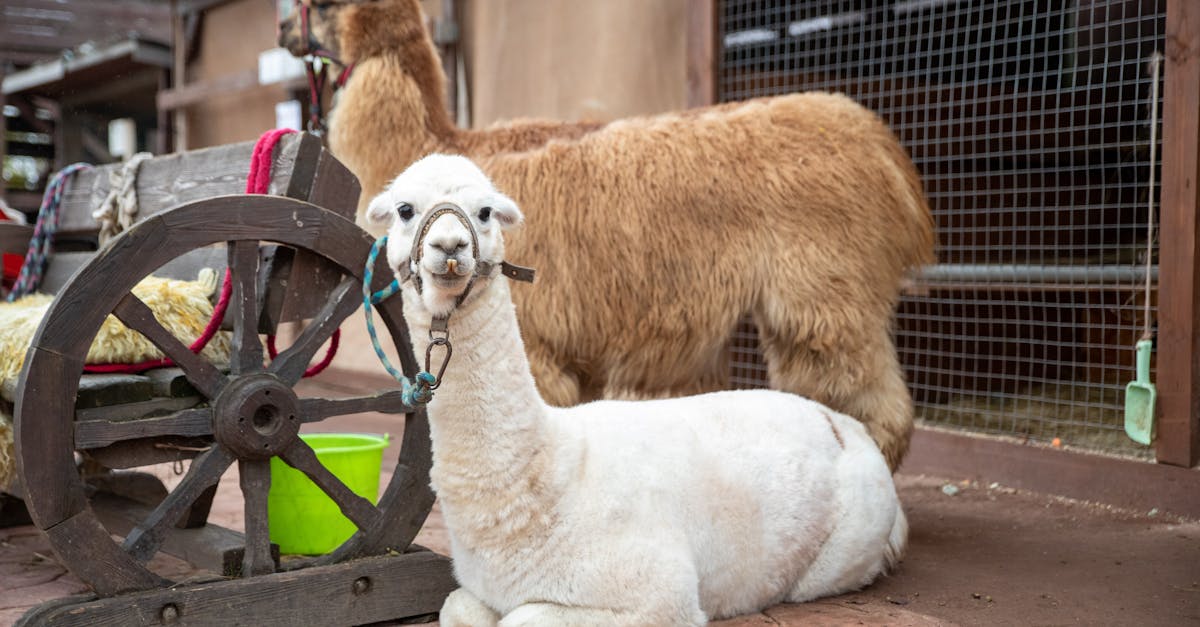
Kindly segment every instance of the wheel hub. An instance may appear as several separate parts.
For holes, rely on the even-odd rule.
[[[236,378],[228,384],[217,399],[214,409],[214,433],[216,440],[244,459],[267,459],[287,449],[298,434],[300,424],[297,397],[290,387],[270,374],[255,374]]]

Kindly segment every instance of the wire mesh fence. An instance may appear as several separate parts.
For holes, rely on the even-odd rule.
[[[718,9],[719,63],[716,80],[721,101],[813,90],[844,92],[889,121],[921,171],[938,230],[938,264],[925,269],[907,289],[897,315],[896,340],[920,419],[924,424],[1018,437],[1149,459],[1153,451],[1129,441],[1123,433],[1124,385],[1134,379],[1134,343],[1153,325],[1157,277],[1157,242],[1147,238],[1151,201],[1158,199],[1157,172],[1152,179],[1151,113],[1152,57],[1164,48],[1165,0],[966,0],[844,1],[724,0]],[[766,374],[751,321],[741,324],[731,351],[731,379],[738,388],[765,385]],[[1142,311],[1149,293],[1150,317]]]

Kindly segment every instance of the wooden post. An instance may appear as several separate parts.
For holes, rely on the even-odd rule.
[[[716,22],[717,0],[693,0],[687,4],[687,59],[686,63],[687,103],[688,108],[710,105],[717,101],[716,79],[716,56],[720,50],[717,44]]]
[[[4,110],[6,103],[5,95],[0,90],[0,170],[2,170],[3,164],[7,154],[7,119],[4,114]],[[0,178],[0,202],[6,201],[6,185],[1,175]],[[4,69],[0,66],[0,83],[3,83],[4,73]]]
[[[1200,334],[1200,267],[1197,263],[1197,245],[1200,240],[1200,221],[1196,218],[1200,207],[1200,44],[1200,5],[1193,0],[1167,0],[1163,118],[1159,308],[1158,367],[1160,410],[1157,434],[1156,454],[1159,462],[1187,467],[1195,466],[1200,448]]]
[[[187,39],[183,13],[177,0],[173,0],[171,14],[173,65],[172,77],[173,89],[178,90],[186,84],[186,74],[188,39]],[[174,152],[181,152],[188,149],[187,112],[185,108],[179,107],[172,112],[173,128]]]

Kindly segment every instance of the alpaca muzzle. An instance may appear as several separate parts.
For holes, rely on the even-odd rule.
[[[506,261],[494,262],[480,259],[478,234],[468,215],[457,205],[450,203],[442,203],[435,206],[419,223],[410,253],[410,263],[404,267],[400,279],[402,283],[412,280],[419,294],[423,289],[422,279],[418,271],[426,248],[425,243],[434,224],[440,217],[449,216],[458,220],[470,235],[470,249],[474,270],[462,293],[457,297],[456,306],[460,305],[469,294],[477,279],[494,277],[498,265],[501,274],[511,279],[533,283],[535,270],[511,264]],[[447,274],[458,274],[460,261],[453,257],[446,258]]]

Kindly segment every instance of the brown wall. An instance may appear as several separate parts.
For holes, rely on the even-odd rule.
[[[688,0],[463,0],[461,18],[463,25],[473,127],[485,126],[499,120],[521,117],[543,117],[567,120],[604,120],[683,108],[686,103],[686,17]]]
[[[689,0],[458,0],[472,124],[477,127],[516,117],[541,117],[568,120],[606,120],[686,107],[686,19]],[[258,54],[276,45],[274,4],[264,0],[234,0],[206,10],[196,59],[188,67],[189,83],[256,69]],[[274,103],[292,98],[282,86],[257,86],[238,93],[216,95],[188,108],[188,149],[251,140],[274,125]],[[444,0],[421,0],[428,15],[440,15]]]
[[[188,82],[211,80],[224,75],[234,74],[250,70],[257,71],[257,60],[260,53],[276,46],[276,26],[273,2],[262,0],[237,0],[215,6],[205,12],[197,56],[188,67]],[[252,140],[275,126],[275,103],[292,98],[280,85],[253,86],[237,93],[215,95],[187,109],[189,149]]]

